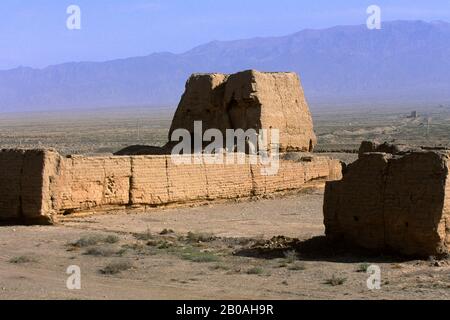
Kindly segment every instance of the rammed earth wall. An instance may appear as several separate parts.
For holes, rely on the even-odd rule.
[[[131,156],[89,157],[77,156],[63,157],[53,150],[1,150],[0,155],[0,220],[27,223],[52,223],[59,215],[77,212],[91,212],[140,207],[155,207],[173,204],[181,205],[199,201],[243,198],[268,194],[274,192],[301,189],[310,181],[319,179],[326,180],[341,179],[341,165],[339,161],[323,157],[312,157],[305,161],[298,162],[281,160],[278,174],[271,176],[261,175],[261,165],[241,164],[208,164],[202,160],[197,164],[186,164],[176,165],[170,156]],[[193,156],[179,156],[191,158]]]
[[[335,241],[345,241],[369,249],[383,250],[387,249],[407,255],[431,256],[449,253],[450,243],[450,215],[449,151],[423,151],[400,152],[396,155],[384,153],[362,153],[359,159],[348,167],[341,181],[328,182],[326,186],[324,208],[326,235]]]

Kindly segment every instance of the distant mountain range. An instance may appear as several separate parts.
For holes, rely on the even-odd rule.
[[[168,106],[177,104],[183,91],[185,82],[190,74],[198,72],[219,72],[230,73],[246,69],[256,69],[262,71],[294,71],[300,74],[309,102],[336,105],[348,103],[374,105],[390,102],[410,104],[419,101],[438,104],[450,102],[450,24],[446,22],[395,21],[383,23],[382,30],[368,30],[365,25],[355,26],[339,26],[322,30],[305,30],[284,37],[257,38],[233,41],[215,41],[202,45],[182,54],[156,53],[146,56],[102,62],[81,62],[60,64],[41,69],[22,67],[0,72],[0,111],[17,111],[124,106]]]

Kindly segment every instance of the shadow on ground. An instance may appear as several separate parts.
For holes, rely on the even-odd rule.
[[[349,246],[343,243],[337,243],[328,239],[324,236],[315,237],[304,241],[297,239],[288,238],[283,236],[279,236],[267,241],[260,241],[250,247],[241,249],[233,253],[237,256],[257,258],[260,259],[277,259],[286,257],[287,253],[295,251],[298,259],[305,261],[322,261],[344,263],[359,263],[369,261],[383,263],[398,263],[413,260],[411,258],[394,255],[388,252],[382,253]]]

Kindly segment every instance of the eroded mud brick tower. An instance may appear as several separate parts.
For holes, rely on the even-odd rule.
[[[220,74],[193,74],[186,83],[186,90],[181,100],[173,120],[169,135],[169,141],[175,129],[185,129],[194,134],[194,121],[202,121],[203,132],[209,129],[219,129],[225,137],[226,129],[256,129],[278,129],[280,133],[280,151],[313,151],[317,141],[313,128],[313,123],[310,111],[298,76],[294,73],[266,73],[250,70],[230,75]]]

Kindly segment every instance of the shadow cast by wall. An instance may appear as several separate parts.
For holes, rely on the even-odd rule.
[[[267,241],[257,243],[247,248],[240,249],[234,253],[236,256],[257,258],[260,259],[276,259],[285,258],[288,252],[295,252],[299,261],[322,261],[344,263],[361,263],[370,261],[376,263],[398,263],[417,259],[417,257],[408,257],[396,255],[388,250],[382,252],[378,251],[373,251],[348,245],[342,242],[331,241],[324,236],[320,236],[302,241],[298,239],[292,239],[280,236]]]

